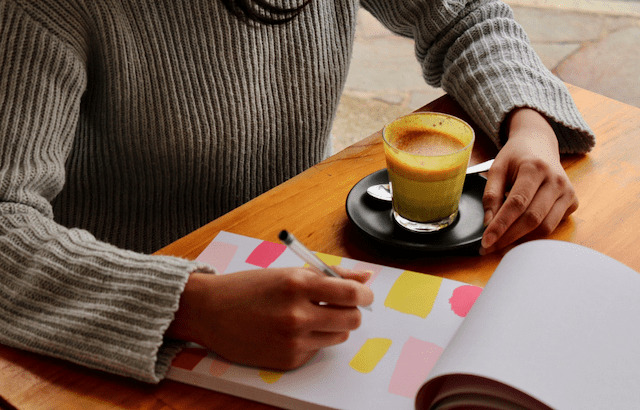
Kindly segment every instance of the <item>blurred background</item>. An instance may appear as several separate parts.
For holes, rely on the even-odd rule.
[[[516,20],[525,28],[535,49],[546,66],[562,80],[640,108],[640,0],[555,0],[505,0],[513,9]],[[359,10],[353,59],[332,131],[334,153],[377,131],[394,118],[411,112],[443,94],[443,90],[430,87],[423,80],[415,57],[413,41],[391,33],[364,10]]]

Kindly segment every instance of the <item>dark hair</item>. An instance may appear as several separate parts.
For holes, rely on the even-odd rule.
[[[262,23],[269,24],[282,24],[291,20],[299,14],[302,10],[311,0],[304,0],[300,5],[293,7],[281,7],[271,4],[266,0],[221,0],[225,7],[234,15],[242,20],[248,19]]]

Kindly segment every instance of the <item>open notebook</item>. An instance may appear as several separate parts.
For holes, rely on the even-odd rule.
[[[640,405],[640,275],[627,267],[594,251],[569,243],[545,240],[526,243],[513,249],[505,256],[484,291],[478,287],[438,277],[318,253],[327,264],[374,271],[374,275],[368,283],[375,295],[372,313],[362,309],[363,323],[344,344],[325,349],[299,369],[283,373],[232,364],[194,344],[176,356],[167,378],[286,408],[395,409],[428,408],[466,408],[479,403],[496,408],[513,408],[515,404],[527,408],[632,408]],[[303,266],[304,262],[283,245],[221,231],[198,258],[226,274],[261,267]]]

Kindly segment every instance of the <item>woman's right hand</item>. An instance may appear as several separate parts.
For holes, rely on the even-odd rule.
[[[185,286],[175,318],[167,332],[167,336],[197,343],[204,346],[231,361],[253,366],[285,370],[296,368],[305,363],[321,348],[345,342],[351,331],[359,327],[361,320],[361,313],[357,307],[369,305],[373,302],[373,292],[364,284],[371,276],[366,272],[357,272],[335,268],[344,279],[327,277],[310,268],[278,268],[247,271],[224,275],[193,273]]]

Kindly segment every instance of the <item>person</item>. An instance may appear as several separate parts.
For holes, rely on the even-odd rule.
[[[348,69],[354,37],[356,11],[361,5],[395,33],[413,38],[426,82],[450,92],[501,149],[488,176],[485,198],[487,228],[483,240],[483,254],[501,249],[526,234],[550,231],[578,205],[576,197],[559,161],[559,153],[583,153],[592,149],[594,138],[562,83],[544,68],[507,5],[497,0],[304,0],[186,0],[181,2],[56,0],[0,0],[0,327],[0,343],[150,382],[159,382],[185,340],[200,343],[232,361],[279,369],[299,367],[321,348],[344,341],[361,320],[357,307],[373,302],[366,272],[340,271],[347,280],[328,278],[302,268],[254,270],[231,275],[211,275],[212,267],[175,257],[150,255],[154,251],[315,164],[327,155],[328,135]]]

